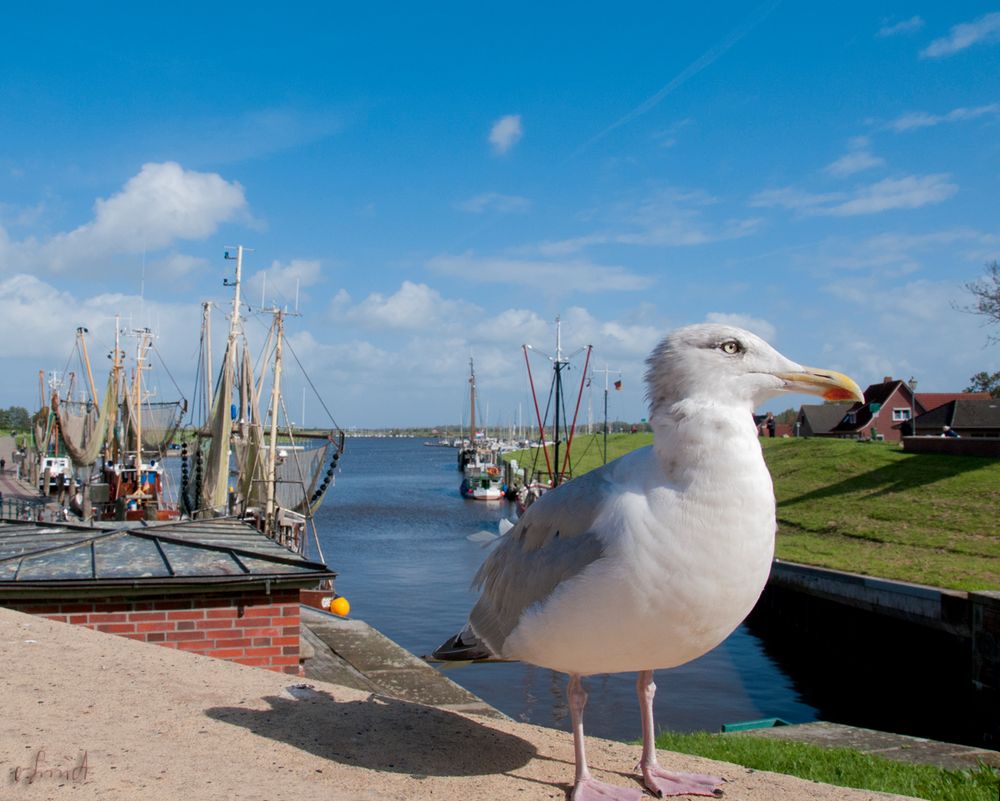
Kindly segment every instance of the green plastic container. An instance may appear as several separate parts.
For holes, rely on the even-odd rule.
[[[720,730],[725,733],[744,731],[782,726],[792,725],[787,721],[780,718],[765,718],[761,719],[740,722],[723,724]]]

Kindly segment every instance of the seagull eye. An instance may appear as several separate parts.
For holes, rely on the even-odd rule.
[[[740,343],[734,340],[724,342],[720,346],[722,351],[728,354],[736,354],[741,352],[745,349],[740,344]]]

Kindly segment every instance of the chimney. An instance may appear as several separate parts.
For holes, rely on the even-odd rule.
[[[892,383],[894,379],[890,376],[885,376],[883,379],[883,383]]]

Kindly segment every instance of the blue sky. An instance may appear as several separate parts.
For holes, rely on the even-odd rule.
[[[848,372],[863,386],[887,375],[918,378],[920,391],[961,390],[975,371],[1000,369],[980,319],[955,309],[971,300],[962,287],[1000,255],[1000,4],[848,3],[821,9],[812,4],[703,2],[690,9],[667,3],[404,7],[385,4],[248,10],[245,5],[179,3],[151,14],[129,5],[44,13],[22,7],[4,12],[8,38],[0,52],[0,346],[4,404],[36,405],[38,370],[64,370],[78,325],[88,326],[96,354],[111,348],[114,313],[158,331],[157,346],[181,389],[191,397],[201,300],[227,301],[225,245],[247,245],[245,288],[251,301],[293,305],[297,285],[302,316],[288,321],[290,341],[341,427],[456,423],[464,408],[468,359],[473,354],[490,425],[507,424],[529,403],[521,343],[552,351],[557,313],[567,348],[593,343],[595,364],[622,371],[625,389],[611,397],[611,416],[643,418],[642,360],[662,335],[675,326],[706,320],[731,320],[761,333],[793,360]],[[300,423],[302,379],[288,377],[291,418]],[[324,422],[311,392],[305,402],[307,425]],[[155,388],[164,397],[175,392],[164,378]],[[770,405],[777,410],[802,400],[783,398]]]

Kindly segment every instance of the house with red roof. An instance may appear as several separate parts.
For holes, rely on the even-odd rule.
[[[842,420],[824,435],[841,438],[884,440],[898,442],[902,436],[910,433],[908,424],[916,416],[925,412],[909,385],[905,381],[886,376],[881,383],[869,385],[864,394],[864,401],[853,404],[846,412]],[[903,424],[907,424],[907,430],[901,431]]]
[[[923,408],[925,412],[929,412],[953,401],[980,400],[991,400],[992,397],[989,392],[958,392],[954,393],[916,393],[916,399],[919,405]]]
[[[917,436],[941,436],[947,429],[953,431],[956,436],[968,438],[1000,438],[1000,399],[994,399],[986,393],[967,393],[968,397],[958,397],[940,405],[918,416],[915,421]],[[985,398],[973,397],[981,394],[986,394]]]
[[[880,383],[869,385],[864,393],[864,401],[853,404],[845,413],[841,421],[822,436],[845,438],[882,440],[899,442],[903,436],[909,436],[913,434],[912,422],[915,418],[959,401],[981,401],[990,399],[989,393],[914,393],[908,382],[887,376]]]

